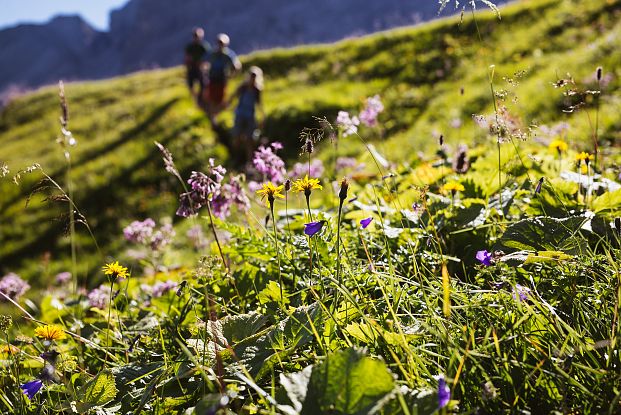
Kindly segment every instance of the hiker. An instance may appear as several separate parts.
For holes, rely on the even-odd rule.
[[[204,79],[203,68],[205,57],[209,49],[209,45],[204,40],[204,32],[202,28],[194,28],[192,35],[192,41],[185,46],[185,57],[184,62],[186,67],[187,77],[187,84],[191,92],[195,99],[200,100],[203,94],[204,88]],[[199,87],[199,91],[195,92],[194,84],[198,83]]]
[[[215,126],[215,116],[223,109],[223,105],[225,101],[225,91],[228,78],[234,73],[241,69],[241,63],[234,52],[228,47],[230,40],[228,35],[222,33],[217,35],[217,42],[215,50],[208,54],[209,69],[206,101],[207,105],[207,111],[211,121]]]
[[[246,79],[238,88],[232,98],[236,98],[238,102],[235,112],[235,118],[233,130],[233,148],[239,157],[245,156],[245,162],[250,161],[255,148],[255,141],[258,137],[257,122],[255,115],[255,108],[258,107],[261,119],[258,125],[262,125],[264,117],[264,113],[261,103],[261,93],[263,89],[263,72],[258,66],[252,66],[248,71]]]

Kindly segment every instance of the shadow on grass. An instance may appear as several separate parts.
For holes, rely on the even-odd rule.
[[[177,97],[172,99],[157,107],[142,121],[122,134],[115,140],[100,147],[87,152],[72,164],[72,168],[76,168],[84,165],[115,150],[118,147],[126,143],[144,132],[175,105],[181,99]],[[25,198],[30,194],[30,190],[27,190],[25,185],[22,190],[9,200],[4,201],[3,205],[7,208]],[[48,174],[56,180],[65,175],[65,168],[64,166]]]
[[[150,164],[158,164],[161,160],[161,152],[153,145],[147,155],[137,160],[131,165],[118,172],[105,187],[91,189],[85,193],[78,192],[78,198],[75,203],[85,215],[87,220],[92,217],[97,219],[97,223],[91,223],[91,227],[99,245],[104,247],[117,238],[121,231],[120,222],[138,211],[135,206],[127,206],[126,198],[129,196],[127,191],[157,187],[165,173],[162,165],[146,167]],[[65,225],[60,222],[50,222],[46,224],[40,224],[37,229],[38,236],[34,239],[17,248],[10,253],[0,257],[0,264],[6,268],[21,268],[24,262],[29,261],[47,251],[57,251]],[[203,120],[195,119],[177,128],[161,138],[160,142],[165,146],[170,145],[181,133],[190,129],[198,124]],[[133,172],[143,169],[149,169],[149,171],[162,171],[160,175],[156,174],[145,179],[132,182],[131,190],[126,186]],[[87,257],[96,254],[94,246],[91,242],[90,246],[82,246],[81,249]],[[100,267],[99,263],[89,269],[89,277]],[[77,232],[82,233],[88,232],[77,224]],[[120,192],[119,189],[125,189],[127,192]],[[101,258],[102,263],[106,258]]]

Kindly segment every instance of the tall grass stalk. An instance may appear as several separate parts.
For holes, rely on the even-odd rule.
[[[498,178],[499,200],[502,212],[502,175],[501,152],[501,135],[496,96],[494,88],[494,83],[495,65],[491,65],[489,68],[489,85],[492,98],[493,105],[496,125],[497,141],[498,171]]]
[[[598,67],[596,71],[596,79],[598,88],[595,94],[596,115],[595,116],[595,125],[593,137],[594,143],[594,168],[598,168],[599,152],[599,121],[601,88],[602,73],[603,71],[601,67]]]
[[[275,218],[274,207],[274,200],[275,200],[273,196],[268,196],[268,200],[270,207],[271,216],[273,225],[274,241],[276,254],[277,258],[278,270],[279,284],[281,305],[284,307],[285,301],[283,287],[282,271],[280,254],[278,241],[277,226]]]
[[[110,280],[110,286],[109,297],[108,310],[107,321],[106,340],[105,345],[106,347],[110,347],[109,342],[111,341],[109,340],[111,329],[111,313],[113,301],[113,294],[114,282],[111,277]],[[106,354],[104,365],[107,363],[108,358],[108,354]]]
[[[64,156],[67,164],[66,177],[66,183],[68,192],[69,204],[68,202],[70,244],[71,248],[72,278],[73,284],[73,294],[77,293],[78,286],[77,261],[75,234],[75,213],[71,202],[73,199],[73,189],[71,173],[71,154],[68,148],[74,144],[71,140],[75,140],[68,129],[69,114],[66,99],[63,81],[59,81],[58,85],[59,89],[59,96],[61,111],[60,121],[62,137],[58,140],[64,150]]]
[[[211,208],[211,203],[209,200],[206,205],[207,205],[209,221],[210,228],[214,237],[220,257],[222,261],[223,266],[227,274],[230,272],[226,259],[223,253],[217,233],[215,228],[213,216]]]
[[[307,239],[309,248],[309,281],[312,281],[313,265],[313,250],[312,241],[313,243],[312,237],[307,235]],[[311,211],[310,202],[310,193],[305,192],[305,197],[307,209],[309,217],[309,222],[313,222],[312,209]]]
[[[342,283],[341,276],[341,268],[340,239],[341,224],[343,203],[347,198],[348,187],[349,185],[346,179],[343,179],[341,182],[339,194],[339,202],[337,224],[336,256],[336,279],[339,283]],[[335,298],[334,305],[335,311],[338,307],[338,290]],[[347,312],[347,306],[346,308],[346,314]]]

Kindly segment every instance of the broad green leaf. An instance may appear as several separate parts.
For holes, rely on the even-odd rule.
[[[587,241],[579,234],[581,227],[588,219],[583,216],[572,216],[564,219],[558,219],[550,217],[536,217],[525,219],[509,226],[494,248],[496,250],[502,250],[506,252],[523,251],[560,251],[571,254],[577,254],[581,252],[585,246]]]
[[[531,263],[552,262],[563,261],[568,260],[573,258],[573,256],[565,254],[564,252],[556,251],[540,251],[535,254],[529,254],[524,263],[527,264]]]
[[[275,325],[264,334],[255,338],[250,338],[233,346],[235,354],[240,358],[239,363],[245,365],[247,370],[257,379],[270,372],[272,366],[279,363],[296,350],[312,341],[314,337],[313,328],[319,332],[323,329],[321,322],[322,316],[318,305],[314,304],[310,306],[297,308],[291,315]]]
[[[611,192],[606,192],[599,196],[593,199],[591,206],[592,210],[596,213],[608,213],[614,215],[621,211],[621,189]]]
[[[319,414],[350,414],[355,415],[370,414],[379,401],[394,390],[394,381],[393,376],[383,362],[364,355],[362,351],[351,348],[330,355],[321,363],[313,367],[301,413],[302,415]]]
[[[137,364],[131,364],[123,366],[115,367],[112,372],[121,389],[121,392],[128,392],[124,389],[135,383],[142,385],[156,375],[160,373],[164,366],[163,362],[154,362],[143,365]]]
[[[568,182],[561,179],[552,179],[544,182],[540,193],[533,196],[525,213],[531,215],[543,215],[557,217],[564,217],[568,216],[570,211],[580,210],[581,206],[576,197],[579,187],[577,183]]]
[[[410,414],[425,415],[432,415],[442,413],[438,411],[438,394],[436,390],[427,389],[421,390],[411,390],[405,386],[402,386],[397,393],[401,395],[407,406]],[[382,413],[386,414],[399,413],[403,413],[401,404],[395,395],[395,397],[387,402],[382,408]]]
[[[350,336],[353,337],[363,343],[367,344],[371,344],[377,341],[379,337],[373,327],[368,324],[363,324],[355,322],[350,324],[345,328],[345,332]]]
[[[345,327],[345,332],[352,337],[365,344],[372,344],[380,340],[385,342],[392,346],[397,346],[404,345],[403,335],[391,332],[385,330],[377,324],[373,326],[365,323],[358,323],[354,322]],[[411,337],[415,337],[410,335],[405,335],[406,342]]]
[[[44,321],[51,322],[58,321],[59,318],[63,318],[69,313],[69,309],[60,301],[56,298],[50,295],[44,297],[40,305],[41,315],[41,319]]]
[[[78,392],[78,397],[82,405],[89,407],[102,406],[113,400],[116,396],[118,391],[116,387],[114,376],[110,370],[106,370],[101,372],[83,386]]]
[[[268,318],[253,311],[252,313],[232,316],[228,316],[221,320],[222,326],[222,332],[229,344],[235,344],[259,332],[268,323]]]
[[[275,281],[270,281],[265,289],[260,292],[258,296],[259,301],[261,304],[265,304],[273,302],[279,303],[283,302],[281,295],[281,290],[279,284]],[[283,287],[282,294],[284,298],[284,304],[290,303],[289,302],[286,291]]]

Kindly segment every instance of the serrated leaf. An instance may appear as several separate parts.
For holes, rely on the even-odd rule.
[[[272,302],[280,303],[284,301],[285,304],[289,303],[286,291],[283,286],[281,298],[281,289],[279,285],[276,281],[270,281],[266,287],[259,293],[258,297],[260,304],[266,304]]]
[[[83,386],[78,392],[78,397],[81,404],[90,408],[97,406],[103,406],[111,401],[116,397],[118,390],[117,390],[114,376],[111,371],[107,370],[101,372]]]
[[[236,356],[240,357],[239,363],[245,365],[247,370],[257,379],[269,372],[272,366],[283,360],[296,350],[312,341],[313,337],[313,328],[318,331],[322,330],[321,324],[322,314],[318,305],[314,304],[310,306],[299,307],[289,316],[268,330],[262,335],[239,343],[233,347]]]
[[[561,251],[565,253],[576,254],[580,253],[585,246],[586,240],[579,235],[579,231],[587,220],[586,216],[573,216],[561,219],[540,216],[522,220],[508,227],[503,235],[495,246],[494,250],[502,250],[506,252],[523,251]]]
[[[222,326],[222,333],[227,340],[229,344],[235,344],[259,332],[268,322],[268,318],[253,311],[252,313],[232,316],[228,316],[221,320]]]

